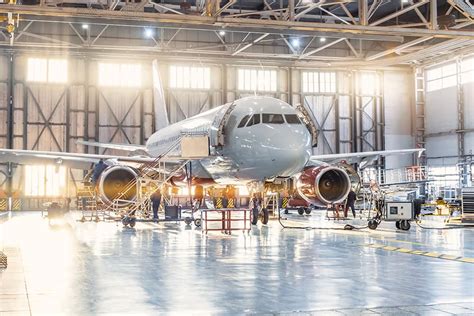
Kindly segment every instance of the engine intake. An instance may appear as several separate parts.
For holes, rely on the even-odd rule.
[[[305,169],[297,179],[296,185],[299,195],[309,203],[320,206],[325,206],[329,204],[340,203],[345,200],[351,188],[351,181],[346,171],[341,168],[333,166],[313,166]]]
[[[136,182],[137,174],[136,170],[128,166],[112,165],[103,171],[98,182],[98,188],[99,194],[103,202],[110,205],[116,199],[120,201],[115,201],[117,207],[125,207],[132,203],[135,199],[137,194],[137,187]]]

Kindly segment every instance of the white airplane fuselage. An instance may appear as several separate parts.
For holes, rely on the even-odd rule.
[[[312,149],[311,144],[311,135],[307,129],[296,116],[297,112],[292,106],[280,100],[269,97],[247,97],[215,108],[171,125],[156,132],[149,139],[146,145],[148,153],[153,156],[157,157],[167,151],[171,145],[183,134],[196,133],[209,134],[216,129],[216,118],[232,105],[233,109],[225,122],[223,146],[210,147],[210,156],[193,163],[193,175],[200,177],[209,177],[218,183],[227,184],[255,181],[260,181],[277,177],[288,177],[300,172],[309,161]]]

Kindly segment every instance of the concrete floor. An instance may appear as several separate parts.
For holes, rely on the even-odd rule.
[[[282,230],[277,221],[273,221],[266,227],[259,224],[248,235],[238,232],[231,236],[214,233],[204,237],[200,231],[173,224],[138,223],[135,229],[128,229],[114,223],[78,223],[71,218],[61,225],[51,226],[36,213],[18,213],[9,218],[0,216],[0,248],[9,255],[9,267],[0,274],[0,315],[33,315],[148,314],[165,313],[194,314],[238,314],[285,313],[328,315],[433,315],[474,315],[474,229],[424,230],[417,227],[408,232],[396,231],[391,223],[384,224],[375,231]],[[325,222],[317,215],[300,217],[296,214],[290,224],[302,223],[331,227],[332,223]]]

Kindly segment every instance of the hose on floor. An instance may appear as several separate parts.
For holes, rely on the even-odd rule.
[[[281,211],[277,212],[279,213],[278,220],[283,229],[291,229],[312,230],[359,230],[367,228],[369,226],[356,226],[349,224],[347,224],[343,227],[324,227],[304,226],[290,226],[284,225],[281,219]]]
[[[419,223],[421,222],[417,220],[416,222],[415,220],[416,225],[423,229],[432,230],[447,230],[456,229],[460,229],[468,227],[474,227],[472,226],[457,226],[439,227],[429,227],[423,226]]]

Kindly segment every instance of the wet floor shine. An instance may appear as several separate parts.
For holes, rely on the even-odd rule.
[[[474,263],[469,262],[474,256],[474,229],[429,230],[413,227],[409,232],[397,231],[392,224],[385,224],[376,231],[363,231],[282,229],[276,220],[265,226],[257,225],[249,233],[235,232],[231,237],[217,232],[203,235],[199,229],[189,228],[182,224],[138,223],[135,229],[123,228],[121,224],[109,222],[77,222],[71,217],[62,222],[51,225],[37,213],[19,213],[0,224],[0,248],[9,255],[9,267],[0,274],[0,313],[7,313],[40,315],[67,314],[75,315],[108,314],[136,314],[145,315],[158,313],[209,314],[275,313],[305,311],[318,311],[322,315],[333,313],[348,314],[369,313],[385,314],[383,308],[398,308],[397,314],[425,314],[408,308],[414,306],[432,316],[431,306],[449,306],[450,310],[434,309],[440,313],[459,314],[474,312],[470,305],[474,300]],[[307,216],[302,220],[295,214],[293,223],[317,225],[322,221],[317,215]],[[406,313],[399,312],[403,306]]]

